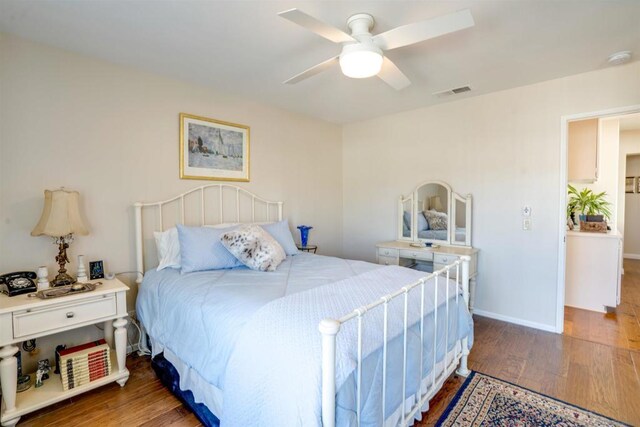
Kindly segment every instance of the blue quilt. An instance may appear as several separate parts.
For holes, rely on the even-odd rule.
[[[256,423],[256,410],[272,425],[320,425],[319,343],[318,321],[325,317],[338,317],[359,306],[414,281],[425,273],[398,267],[383,267],[373,264],[303,253],[289,258],[273,273],[258,272],[243,268],[183,274],[173,270],[149,271],[140,287],[137,304],[138,314],[152,340],[154,354],[164,351],[166,355],[175,355],[190,372],[181,376],[181,389],[192,389],[196,401],[205,401],[224,426]],[[367,330],[363,379],[363,425],[379,425],[380,339],[377,327]],[[350,353],[352,347],[344,345],[337,369],[339,378],[337,415],[342,426],[354,423],[354,355]],[[471,319],[461,298],[458,305],[453,304],[455,285],[450,282],[450,325],[448,344],[444,343],[445,328],[438,328],[438,360],[451,350],[457,338],[472,335]],[[388,400],[388,415],[399,405],[398,372],[390,372],[389,393],[397,398]],[[390,357],[398,356],[401,322],[392,319]],[[418,380],[418,363],[414,360],[410,365],[410,376],[416,380],[408,382],[407,397],[423,386]],[[422,379],[427,376],[432,367],[433,345],[426,344]],[[425,333],[433,335],[433,301],[427,302]],[[416,346],[416,307],[412,305],[410,346]],[[341,340],[353,340],[352,326],[346,326]],[[444,280],[440,280],[441,294],[437,305],[444,307]],[[372,313],[371,324],[380,322],[380,314]],[[439,310],[439,323],[444,321],[444,310]],[[242,413],[250,413],[251,419],[244,419]],[[247,412],[247,402],[251,402],[252,410]],[[299,387],[304,383],[304,393]]]

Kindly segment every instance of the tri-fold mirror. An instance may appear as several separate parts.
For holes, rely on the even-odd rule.
[[[472,200],[471,195],[462,196],[454,192],[448,184],[438,181],[430,181],[418,185],[412,193],[407,196],[401,196],[399,206],[399,240],[430,243],[447,244],[463,246],[471,246],[471,208]]]

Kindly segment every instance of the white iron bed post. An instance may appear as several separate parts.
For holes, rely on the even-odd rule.
[[[471,260],[470,256],[461,256],[460,258],[462,261],[462,275],[463,297],[468,309],[469,307],[469,265]],[[466,377],[471,373],[467,366],[469,352],[468,345],[468,339],[466,336],[462,341],[462,354],[459,369],[455,372],[461,376]]]
[[[134,203],[135,215],[135,234],[136,264],[137,274],[136,283],[139,285],[142,281],[144,272],[143,257],[143,245],[142,222],[142,210],[143,204],[139,202]]]
[[[336,344],[336,337],[341,325],[339,321],[332,319],[323,319],[319,325],[319,329],[322,335],[322,419],[323,427],[335,427],[335,401],[336,397],[335,372]]]

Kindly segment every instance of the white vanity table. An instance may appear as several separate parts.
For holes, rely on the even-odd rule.
[[[470,280],[470,297],[469,306],[471,311],[474,307],[477,272],[477,261],[479,250],[471,246],[471,195],[462,196],[452,191],[448,184],[438,181],[432,181],[419,184],[411,194],[400,198],[398,213],[398,240],[377,243],[377,263],[385,265],[399,265],[427,272],[432,272],[456,261],[461,256],[467,256],[471,258],[469,270]],[[427,247],[426,244],[431,244],[437,247]],[[455,271],[450,277],[455,278]]]

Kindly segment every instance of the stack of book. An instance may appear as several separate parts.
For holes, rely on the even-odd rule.
[[[60,372],[63,388],[65,391],[88,383],[107,376],[111,373],[110,352],[110,348],[104,339],[96,341],[59,351],[60,361]]]

